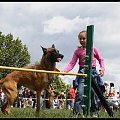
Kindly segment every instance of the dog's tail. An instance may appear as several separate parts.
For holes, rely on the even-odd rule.
[[[0,85],[2,85],[4,83],[5,79],[1,79],[0,81]]]

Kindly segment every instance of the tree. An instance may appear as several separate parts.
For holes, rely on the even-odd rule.
[[[1,33],[3,32],[0,32],[0,65],[3,66],[17,67],[21,67],[25,66],[30,63],[30,55],[28,51],[28,49],[25,44],[24,46],[19,38],[15,39],[14,39],[12,34],[11,33],[7,35],[6,36]],[[0,70],[1,71],[1,75],[0,77],[2,78],[6,76],[7,74],[11,72],[11,70]]]
[[[68,83],[67,86],[59,76],[56,76],[54,80],[53,79],[52,84],[55,90],[55,91],[57,95],[60,91],[65,92],[66,92],[66,95],[69,91],[70,85]]]

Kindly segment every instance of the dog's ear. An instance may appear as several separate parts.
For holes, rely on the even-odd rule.
[[[52,48],[55,48],[55,45],[53,43]]]
[[[47,53],[47,49],[41,46],[41,47],[43,51],[43,53]]]

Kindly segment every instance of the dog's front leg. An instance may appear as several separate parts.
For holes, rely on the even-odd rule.
[[[40,99],[41,91],[37,91],[36,94],[37,92],[37,103],[36,112],[39,113],[40,109]]]

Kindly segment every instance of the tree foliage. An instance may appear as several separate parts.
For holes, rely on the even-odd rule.
[[[17,67],[21,67],[25,66],[30,63],[30,55],[28,51],[28,49],[25,44],[24,46],[19,38],[15,39],[14,39],[12,34],[11,33],[7,35],[3,35],[1,31],[0,33],[0,65],[3,66]],[[1,73],[1,78],[5,77],[6,75],[7,74],[11,72],[11,70],[2,70]]]
[[[66,92],[66,94],[68,94],[70,86],[68,83],[67,86],[59,76],[55,76],[57,77],[53,80],[52,84],[55,90],[56,94],[58,94],[60,92]]]

